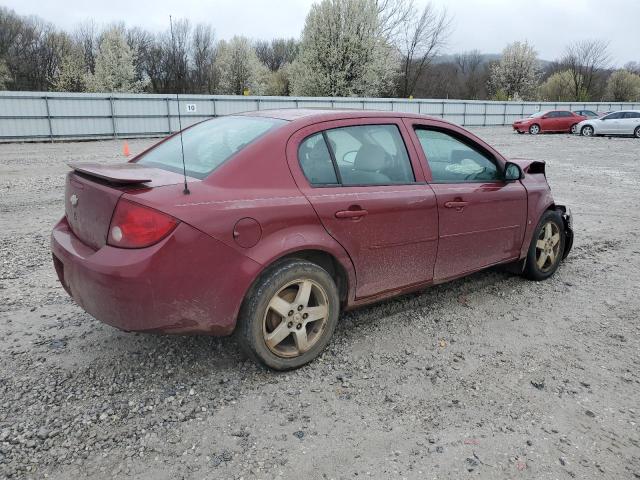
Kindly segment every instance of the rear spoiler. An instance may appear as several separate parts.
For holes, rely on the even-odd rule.
[[[91,162],[84,163],[70,163],[67,165],[76,172],[94,177],[119,185],[130,185],[150,182],[153,177],[151,170],[156,170],[134,163],[114,164],[110,165]]]

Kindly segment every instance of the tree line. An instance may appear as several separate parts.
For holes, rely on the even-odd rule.
[[[173,21],[173,31],[154,32],[120,23],[100,27],[92,19],[67,32],[35,16],[22,16],[0,6],[0,89],[17,90],[86,92],[116,92],[393,97],[567,101],[640,101],[640,62],[631,62],[622,69],[612,69],[607,43],[601,40],[577,41],[567,46],[562,57],[552,62],[541,62],[533,46],[526,42],[517,41],[507,46],[499,56],[489,56],[475,50],[452,55],[442,55],[454,23],[447,11],[429,4],[419,9],[412,0],[320,0],[310,7],[300,38],[257,40],[238,35],[229,40],[217,39],[212,25],[181,19]]]

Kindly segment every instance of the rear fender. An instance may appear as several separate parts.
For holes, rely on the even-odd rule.
[[[248,250],[245,254],[257,262],[262,266],[255,276],[253,283],[272,265],[283,258],[291,256],[297,252],[318,251],[330,255],[342,268],[346,274],[347,285],[346,292],[346,303],[351,304],[355,297],[356,273],[352,260],[342,246],[331,236],[327,233],[322,225],[309,225],[304,228],[294,227],[279,230],[277,235],[272,235],[265,238],[254,247]]]

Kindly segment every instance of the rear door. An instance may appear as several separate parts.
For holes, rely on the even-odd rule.
[[[463,130],[453,127],[423,123],[418,120],[407,120],[426,169],[425,175],[436,194],[439,214],[439,244],[433,281],[439,282],[499,263],[519,258],[526,224],[527,200],[526,191],[520,181],[505,182],[503,178],[504,160],[487,145],[474,138],[470,138]]]
[[[425,183],[422,170],[416,166],[416,153],[412,144],[406,142],[406,130],[401,120],[396,118],[380,119],[363,118],[320,123],[303,129],[292,136],[287,147],[287,158],[297,184],[313,206],[327,231],[346,249],[354,264],[357,278],[356,297],[360,298],[432,280],[437,248],[438,230],[436,197],[432,189]]]
[[[625,112],[624,117],[621,121],[621,129],[620,133],[627,134],[634,134],[636,128],[640,127],[640,112]]]
[[[563,131],[569,131],[573,125],[578,123],[581,120],[574,116],[572,112],[568,111],[560,111],[559,114],[558,130]]]

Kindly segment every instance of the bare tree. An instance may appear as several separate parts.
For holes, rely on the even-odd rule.
[[[192,91],[198,93],[214,93],[218,86],[219,82],[219,74],[216,67],[216,62],[217,48],[212,27],[206,24],[198,24],[194,29],[192,37],[191,48],[191,54],[193,66],[191,73],[191,77]]]
[[[136,80],[146,84],[149,78],[146,71],[146,67],[145,58],[148,52],[152,47],[155,40],[153,34],[139,27],[135,27],[126,30],[125,34],[127,44],[133,53],[133,62],[136,74]]]
[[[413,95],[418,81],[445,43],[450,32],[452,20],[445,9],[439,11],[432,3],[428,3],[419,15],[416,9],[412,7],[412,13],[402,25],[402,31],[398,46],[403,57],[400,84],[400,96],[405,97]]]
[[[571,73],[572,79],[574,100],[579,101],[591,100],[595,97],[598,77],[599,73],[609,65],[610,57],[608,50],[608,42],[601,40],[584,40],[575,42],[568,46],[560,62],[562,66],[563,70],[567,70]]]
[[[630,72],[635,74],[640,75],[640,62],[631,61],[626,64],[625,63],[624,69]]]
[[[454,60],[460,74],[462,87],[462,94],[464,98],[473,99],[479,99],[485,87],[487,74],[482,55],[479,50],[473,50],[455,55]]]
[[[98,29],[94,20],[90,19],[80,23],[76,28],[72,36],[74,40],[79,46],[81,48],[85,67],[87,68],[87,73],[95,73],[95,61],[97,53],[99,41],[98,36]]]
[[[276,72],[284,66],[293,62],[298,55],[299,43],[293,38],[291,39],[276,39],[269,41],[257,41],[254,46],[257,55],[260,61],[272,72]]]
[[[405,25],[412,15],[416,13],[413,0],[376,0],[376,5],[378,13],[379,25],[379,35],[389,44],[393,44],[401,31],[403,25]]]

